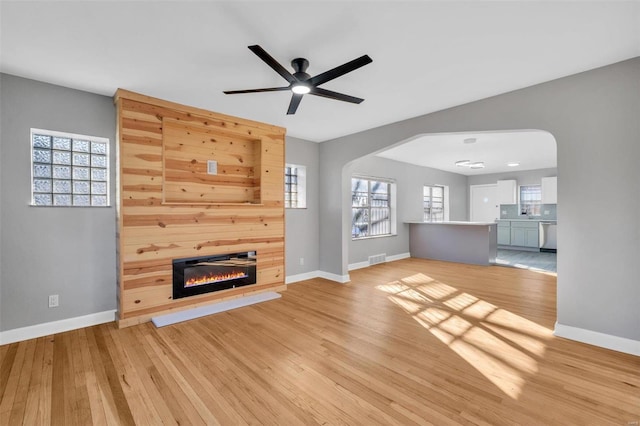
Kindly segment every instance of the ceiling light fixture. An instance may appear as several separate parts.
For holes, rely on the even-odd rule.
[[[301,83],[297,83],[291,87],[292,92],[296,94],[306,94],[310,93],[310,88],[307,84]]]
[[[475,138],[467,138],[463,140],[463,143],[466,144],[472,144],[476,142],[478,140]]]
[[[461,160],[455,162],[455,165],[461,167],[468,167],[472,169],[478,169],[483,168],[485,167],[484,162],[472,162],[469,160]]]
[[[507,163],[507,166],[510,167],[516,167],[520,165],[520,163],[518,162],[511,162]]]

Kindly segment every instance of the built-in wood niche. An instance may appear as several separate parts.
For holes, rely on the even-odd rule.
[[[250,134],[244,135],[190,122],[186,123],[182,121],[169,118],[163,118],[163,194],[165,203],[187,204],[242,203],[260,204],[261,162],[261,140]]]
[[[157,315],[204,305],[259,292],[284,290],[284,155],[285,129],[275,126],[220,114],[158,99],[119,89],[115,96],[118,118],[118,253],[119,273],[117,321],[120,327],[144,322]],[[174,300],[172,296],[172,260],[176,259],[241,252],[257,251],[257,283],[252,285]]]

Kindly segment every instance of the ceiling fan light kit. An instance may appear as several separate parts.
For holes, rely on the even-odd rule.
[[[247,47],[288,82],[289,86],[255,89],[224,91],[225,94],[236,94],[281,91],[285,91],[289,90],[293,93],[287,113],[289,115],[295,114],[302,98],[304,94],[308,94],[346,102],[358,104],[365,100],[363,99],[317,87],[325,83],[357,69],[372,62],[372,60],[368,55],[364,55],[351,61],[327,71],[312,77],[306,71],[309,65],[309,61],[304,58],[296,58],[291,61],[291,65],[294,70],[293,74],[291,73],[279,63],[263,49],[258,45],[252,45]]]

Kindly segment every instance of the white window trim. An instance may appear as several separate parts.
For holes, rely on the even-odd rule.
[[[542,185],[540,184],[533,183],[531,184],[526,184],[518,185],[517,199],[518,203],[517,206],[517,210],[518,216],[537,217],[541,217],[542,213]],[[541,197],[540,200],[540,210],[541,210],[540,214],[536,215],[532,214],[531,215],[525,214],[524,215],[521,213],[522,209],[521,190],[522,187],[534,187],[532,186],[536,186],[540,188]]]
[[[424,187],[430,187],[437,186],[443,188],[443,198],[444,196],[443,206],[444,212],[443,217],[443,221],[446,222],[450,221],[450,213],[449,190],[449,186],[441,184],[433,183],[429,183],[427,184],[423,184],[422,190],[422,195],[424,201],[424,192]],[[423,212],[422,216],[424,219],[424,202],[423,200]]]
[[[390,208],[389,206],[390,214],[390,233],[378,235],[359,237],[353,237],[350,229],[351,240],[356,241],[379,238],[383,238],[397,236],[397,186],[396,179],[379,177],[361,174],[352,174],[349,182],[351,183],[352,179],[362,179],[372,181],[384,182],[390,184]],[[349,206],[352,210],[353,205]],[[349,194],[353,194],[351,190]]]
[[[284,206],[288,209],[306,209],[307,207],[306,174],[306,166],[298,164],[286,163],[284,168],[289,167],[296,168],[297,172],[297,197],[298,195],[297,204],[295,207],[289,206]]]
[[[36,128],[31,128],[29,137],[30,153],[30,201],[29,206],[41,208],[43,207],[68,208],[111,208],[111,168],[110,139],[104,137],[88,135],[66,132],[51,130]],[[103,143],[106,145],[106,157],[107,161],[106,170],[106,182],[107,187],[106,196],[107,201],[105,206],[80,206],[76,205],[62,206],[53,204],[44,206],[35,204],[34,200],[33,179],[34,181],[33,140],[34,134],[40,134],[55,137],[59,137],[84,140]]]

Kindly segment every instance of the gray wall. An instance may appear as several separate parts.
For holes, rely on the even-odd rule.
[[[286,209],[285,217],[286,276],[290,276],[319,270],[319,208],[318,204],[319,176],[319,144],[291,137],[286,137],[285,162],[305,166],[307,175],[306,184],[307,207],[303,209]],[[304,258],[304,265],[300,265],[300,258]]]
[[[397,212],[395,219],[397,227],[397,235],[393,236],[364,239],[354,241],[349,238],[348,263],[351,264],[368,260],[368,256],[384,253],[388,256],[399,255],[409,252],[409,226],[403,222],[410,220],[423,220],[423,185],[440,184],[449,186],[450,210],[450,220],[467,220],[467,178],[463,175],[438,170],[404,163],[374,156],[366,156],[347,165],[344,172],[350,175],[357,174],[375,177],[394,179],[396,183],[397,193],[396,192]]]
[[[557,176],[557,168],[545,168],[547,169],[528,170],[489,174],[468,177],[468,184],[471,185],[495,184],[499,180],[507,180],[514,179],[517,181],[517,185],[537,185],[541,184],[541,179],[544,177],[550,177]]]
[[[0,225],[2,230],[0,268],[0,331],[116,309],[116,220],[115,207],[103,208],[30,207],[30,128],[37,128],[104,137],[111,140],[111,200],[115,200],[115,109],[111,98],[34,81],[0,73],[1,100],[0,157],[0,202],[2,206]],[[49,294],[59,294],[59,308],[48,308]]]
[[[320,188],[321,270],[344,276],[347,272],[350,216],[348,207],[349,175],[343,170],[349,162],[423,134],[447,132],[486,131],[533,129],[548,131],[555,137],[558,147],[558,221],[563,224],[558,230],[558,292],[557,311],[559,324],[636,340],[640,340],[640,309],[636,308],[640,297],[638,281],[640,274],[640,190],[640,170],[637,166],[640,151],[640,57],[630,60],[427,115],[395,123],[322,143],[320,147],[320,162],[323,179]],[[592,203],[585,209],[585,203],[596,192],[600,203]]]

